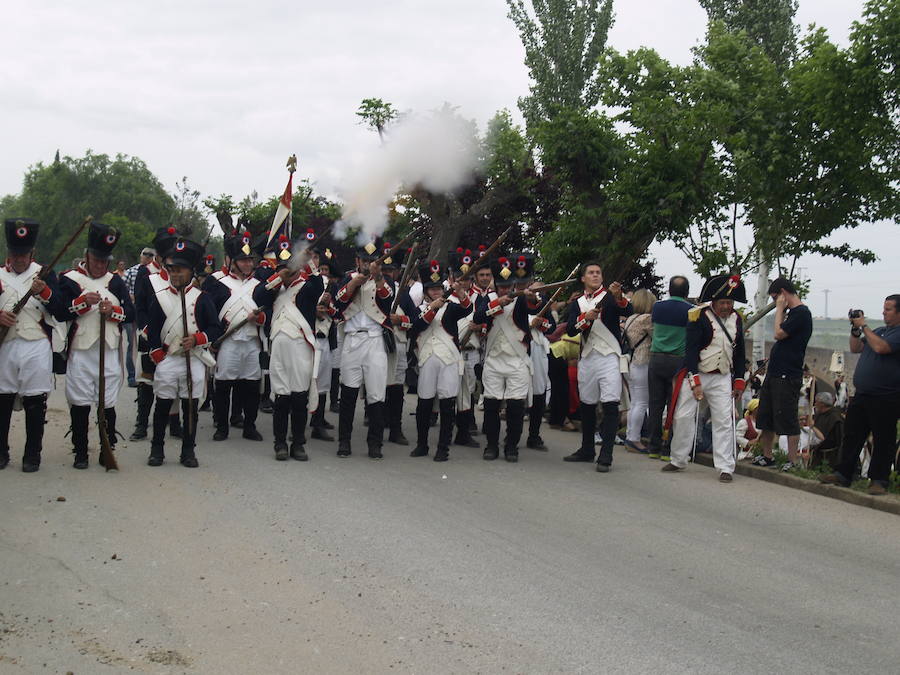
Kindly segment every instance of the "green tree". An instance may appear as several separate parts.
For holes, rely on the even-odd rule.
[[[3,217],[21,216],[34,218],[42,224],[36,254],[39,260],[48,261],[71,235],[73,228],[78,226],[88,214],[101,222],[103,218],[123,218],[125,222],[140,225],[142,229],[129,228],[118,244],[117,255],[130,262],[136,261],[141,247],[149,243],[156,228],[169,222],[175,206],[172,197],[141,159],[120,154],[113,158],[88,151],[83,158],[58,157],[49,165],[39,163],[26,170],[21,193],[3,198],[0,207]],[[84,234],[63,259],[69,260],[80,255],[87,241]]]
[[[526,52],[525,62],[531,76],[530,95],[519,100],[519,105],[529,125],[552,118],[565,109],[590,110],[598,103],[602,83],[598,76],[598,61],[606,45],[609,30],[613,23],[612,0],[528,0],[507,0],[510,18],[516,25]]]
[[[398,117],[398,112],[391,103],[386,102],[379,98],[368,98],[363,99],[356,113],[362,120],[360,124],[365,124],[369,129],[377,132],[381,141],[384,142],[384,136],[387,126]]]
[[[720,21],[730,33],[744,32],[751,41],[763,49],[765,53],[780,70],[786,69],[796,54],[798,29],[794,21],[798,5],[797,0],[698,0],[712,22]]]
[[[201,208],[200,192],[190,187],[187,176],[176,182],[176,190],[173,195],[174,207],[170,220],[177,228],[181,235],[203,243],[210,231],[209,223]]]

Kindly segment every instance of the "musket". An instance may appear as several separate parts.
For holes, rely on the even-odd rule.
[[[407,265],[404,271],[397,289],[391,308],[390,314],[395,314],[400,301],[400,293],[406,286],[409,280],[418,260],[415,256],[420,242],[414,242],[407,258]]]
[[[418,231],[414,230],[404,237],[396,244],[391,247],[391,248],[369,264],[382,264],[387,259],[391,257],[399,250],[409,242],[409,240],[415,237]]]
[[[186,383],[188,394],[187,419],[185,422],[188,435],[192,435],[194,422],[193,411],[194,404],[191,361],[190,349],[184,350],[187,375]],[[180,290],[180,295],[182,315],[182,320],[183,338],[188,337],[188,326],[186,308],[186,292],[188,287],[187,285]]]
[[[547,302],[535,316],[535,318],[543,318],[550,307],[555,302],[559,295],[566,286],[561,285],[554,293]],[[566,281],[569,282],[573,281],[581,265],[577,264],[569,274]]]
[[[510,226],[489,246],[456,281],[466,281],[481,267],[489,263],[489,258],[502,244],[513,230],[515,226]],[[451,288],[444,293],[444,298],[448,299],[453,292]]]
[[[752,326],[767,315],[771,310],[775,308],[776,304],[775,302],[771,302],[762,309],[762,310],[753,315],[744,325],[744,330],[745,332],[749,331]]]
[[[89,215],[77,229],[66,243],[58,252],[49,265],[43,266],[36,276],[36,278],[43,279],[47,277],[62,257],[66,251],[80,235],[86,226],[92,221],[93,217]],[[29,288],[21,298],[16,303],[10,312],[17,316],[25,306],[33,294],[32,290]],[[9,330],[9,326],[0,326],[0,344],[4,341]]]
[[[510,297],[514,298],[522,296],[528,293],[536,293],[542,291],[547,291],[553,289],[557,289],[558,292],[575,281],[572,277],[564,280],[527,289],[518,290],[508,294]]]
[[[105,363],[106,341],[107,317],[98,311],[98,315],[100,320],[99,357],[98,402],[98,426],[100,437],[100,463],[107,472],[111,470],[119,470],[109,437],[107,421],[105,411]]]
[[[229,328],[226,332],[212,343],[211,348],[217,349],[220,348],[223,342],[246,325],[252,320],[256,319],[257,314],[251,313],[247,315],[247,316],[231,326]]]

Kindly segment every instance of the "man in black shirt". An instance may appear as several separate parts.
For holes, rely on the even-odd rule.
[[[800,430],[798,410],[806,348],[812,333],[812,317],[808,308],[801,302],[794,286],[788,279],[778,278],[769,285],[768,294],[776,304],[774,327],[775,343],[772,348],[767,366],[767,374],[760,390],[760,401],[757,418],[757,428],[762,432],[760,438],[763,454],[755,459],[753,463],[760,466],[773,466],[775,462],[772,451],[776,436],[785,435],[788,441],[788,462],[781,468],[786,472],[799,464],[798,451]]]
[[[848,406],[841,449],[841,459],[834,473],[819,478],[825,483],[848,486],[854,474],[860,451],[870,432],[874,443],[868,473],[870,481],[869,494],[884,495],[889,481],[891,466],[895,462],[897,425],[900,414],[900,293],[885,298],[883,310],[884,326],[873,330],[867,326],[865,316],[861,313],[851,319],[850,351],[861,354],[854,373],[855,393]]]

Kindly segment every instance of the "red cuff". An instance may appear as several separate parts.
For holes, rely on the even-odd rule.
[[[74,299],[70,307],[70,311],[80,316],[86,313],[90,310],[90,308],[83,295]]]
[[[264,312],[260,311],[257,315],[256,320],[257,325],[261,326],[265,324],[266,320],[266,316]]]
[[[407,331],[412,327],[412,324],[407,317],[404,316],[401,320],[401,322],[398,327],[402,330]]]
[[[495,299],[488,303],[488,307],[486,313],[490,316],[497,314],[502,313],[504,310],[503,306],[499,304],[499,299]]]
[[[49,300],[52,295],[52,291],[49,285],[45,285],[44,289],[37,295],[41,300],[45,302]]]
[[[617,303],[620,308],[625,308],[627,307],[629,302],[628,299],[623,296],[621,300],[617,301]]]
[[[112,311],[110,315],[109,320],[116,323],[120,323],[124,321],[126,317],[123,309],[119,306],[113,306]]]
[[[203,332],[198,332],[192,335],[195,339],[196,346],[204,345],[209,341],[207,335]]]
[[[384,284],[381,288],[376,289],[376,296],[381,299],[385,299],[391,296],[391,291],[387,284]]]
[[[166,354],[165,350],[161,348],[157,348],[150,351],[149,354],[154,363],[158,364],[165,358]]]
[[[741,378],[736,378],[733,385],[735,391],[743,392],[746,386],[745,380]]]
[[[429,309],[422,317],[425,322],[430,324],[436,316],[436,311]]]
[[[690,384],[691,388],[694,388],[701,385],[700,377],[699,374],[694,374],[690,376]]]

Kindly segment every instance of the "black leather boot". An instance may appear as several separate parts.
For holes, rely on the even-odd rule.
[[[336,413],[340,413],[340,401],[339,401],[341,393],[340,374],[340,369],[336,368],[333,368],[331,374],[331,383],[329,395],[330,403],[330,411]]]
[[[172,437],[181,439],[183,435],[181,420],[177,407],[176,406],[175,414],[170,414],[169,423],[169,435]]]
[[[25,415],[26,441],[22,463],[22,471],[28,473],[38,471],[41,461],[42,441],[44,432],[46,405],[46,394],[32,396],[27,396],[22,398]]]
[[[310,421],[311,433],[311,438],[326,441],[332,441],[335,439],[326,430],[334,426],[329,424],[325,418],[325,410],[327,394],[321,392],[318,396],[318,406]]]
[[[152,385],[142,382],[137,384],[137,410],[134,431],[128,440],[135,441],[146,439],[148,434],[149,418],[153,403],[154,398]]]
[[[104,414],[106,422],[107,434],[112,451],[115,452],[117,440],[116,411],[114,407],[106,408]],[[98,458],[98,462],[101,466],[106,467],[102,454]]]
[[[543,416],[546,406],[546,394],[532,396],[532,404],[529,413],[529,431],[526,444],[528,448],[543,451],[547,451],[547,447],[540,435],[540,427],[543,420]]]
[[[167,427],[169,422],[170,412],[174,401],[170,399],[166,399],[156,398],[153,416],[153,433],[151,443],[150,455],[147,462],[149,466],[159,466],[163,464],[164,460],[164,445]]]
[[[349,457],[351,454],[351,440],[356,403],[359,391],[359,388],[353,388],[341,385],[340,390],[340,403],[338,428],[339,440],[339,446],[337,452],[337,457]]]
[[[524,424],[524,418],[526,403],[525,399],[508,399],[506,403],[506,436],[504,450],[504,455],[507,462],[518,462],[518,444],[521,438]]]
[[[263,385],[263,390],[261,395],[259,398],[258,411],[267,414],[272,414],[274,409],[271,397],[271,382],[269,374],[264,374],[262,379]]]
[[[0,470],[5,469],[8,465],[10,460],[8,438],[15,398],[15,394],[0,394],[0,434],[0,466]]]
[[[602,404],[603,416],[601,431],[602,441],[600,450],[597,461],[599,472],[607,472],[612,463],[613,459],[613,450],[618,429],[619,415],[619,403],[615,401],[610,402],[606,402]]]
[[[430,417],[434,402],[434,398],[425,399],[419,398],[417,402],[415,418],[417,431],[417,443],[415,448],[411,451],[410,456],[415,457],[427,456],[429,452],[428,440],[428,436],[430,428]]]
[[[182,439],[182,444],[180,462],[183,466],[190,468],[195,468],[200,466],[195,454],[195,441],[197,429],[199,402],[197,398],[190,400],[182,400],[181,405],[183,417],[185,421]]]
[[[455,414],[455,398],[439,399],[439,433],[436,453],[433,459],[437,462],[447,461],[449,458],[449,450],[452,437]]]
[[[400,384],[388,386],[386,389],[386,425],[389,430],[389,435],[388,440],[396,445],[409,446],[409,441],[405,436],[402,429],[402,424],[404,401],[404,386]]]
[[[228,438],[229,428],[229,417],[232,389],[235,383],[231,381],[215,380],[215,392],[213,402],[213,413],[216,430],[213,437],[213,441],[221,441]]]
[[[75,455],[73,467],[77,469],[87,469],[89,465],[88,454],[88,435],[89,421],[91,406],[70,406],[70,413],[72,437]]]
[[[263,437],[256,428],[256,421],[259,410],[260,392],[260,380],[241,380],[238,385],[240,389],[240,396],[243,412],[243,429],[242,438],[254,441],[262,441]]]
[[[298,461],[308,461],[308,456],[305,450],[307,417],[308,415],[309,391],[305,392],[293,392],[291,395],[291,418],[292,440],[290,448],[290,457]]]
[[[242,412],[243,409],[241,399],[241,389],[239,380],[235,380],[231,389],[231,394],[230,403],[231,409],[229,419],[230,426],[237,428],[243,428],[244,422]]]
[[[290,395],[276,395],[273,406],[273,430],[275,458],[279,461],[284,461],[288,459],[287,431],[291,404],[291,399]]]
[[[594,438],[596,427],[596,404],[590,404],[580,403],[580,410],[582,437],[582,444],[580,448],[573,453],[564,457],[564,461],[573,462],[593,462],[595,454],[594,451]]]
[[[483,428],[486,438],[487,444],[483,453],[483,459],[488,460],[496,460],[499,456],[500,414],[500,407],[501,401],[497,399],[484,398],[484,417]]]
[[[472,438],[472,419],[473,411],[469,410],[456,413],[456,420],[457,432],[453,444],[466,447],[479,448],[480,444]]]
[[[376,402],[369,404],[369,421],[367,438],[368,454],[369,458],[374,459],[382,459],[382,449],[385,420],[385,406],[384,402]]]

